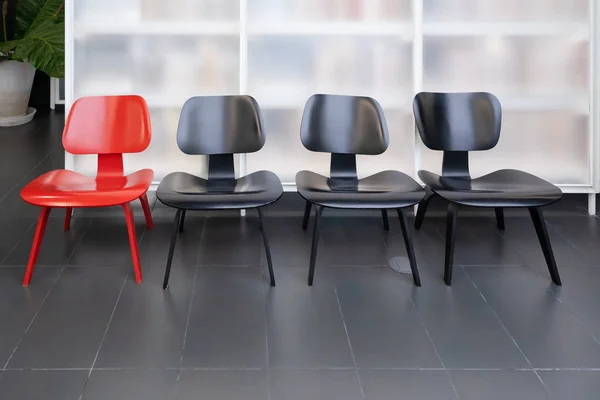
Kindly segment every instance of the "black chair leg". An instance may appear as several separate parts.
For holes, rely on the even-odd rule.
[[[408,225],[407,220],[404,209],[397,209],[398,216],[403,234],[405,245],[413,277],[414,283],[417,287],[421,286],[420,276],[419,275],[418,268],[414,251],[410,234],[408,230]]]
[[[302,226],[305,231],[307,228],[310,216],[312,205],[313,204],[308,201],[306,201],[305,210],[303,220],[303,224]]]
[[[542,212],[540,208],[530,207],[529,210],[537,235],[543,251],[544,255],[552,280],[556,285],[560,286],[562,285],[561,280],[555,259],[548,234],[547,229]]]
[[[185,211],[181,209],[178,209],[175,217],[173,234],[172,234],[170,246],[166,268],[164,277],[163,286],[163,290],[166,290],[168,287],[171,268],[177,236],[181,225],[182,220],[182,216]]]
[[[497,225],[498,229],[503,230],[505,230],[505,224],[504,217],[504,213],[502,208],[495,208],[495,212]]]
[[[271,256],[270,249],[266,233],[264,229],[263,213],[261,209],[257,207],[257,211],[259,216],[260,228],[262,236],[266,254],[269,274],[270,276],[270,286],[273,287],[275,286],[275,281],[273,268]]]
[[[186,209],[182,210],[182,214],[181,219],[179,225],[179,231],[180,233],[183,232],[184,228],[184,224],[186,213]]]
[[[387,210],[383,209],[384,210],[381,210],[383,222],[384,229],[385,231],[389,231],[390,228],[389,227],[388,215]]]
[[[313,284],[317,252],[318,247],[319,235],[319,229],[320,219],[324,209],[325,208],[321,206],[316,209],[314,223],[314,227],[312,243],[311,252],[309,272],[308,281],[308,285],[312,286]]]
[[[454,203],[449,203],[447,213],[446,240],[445,259],[444,282],[449,286],[451,285],[453,268],[454,249],[455,247],[455,233],[456,223],[458,211],[458,205]]]
[[[429,203],[431,199],[434,195],[434,193],[428,189],[426,189],[426,194],[425,196],[418,205],[417,213],[414,225],[415,229],[419,230],[422,226],[426,211]]]

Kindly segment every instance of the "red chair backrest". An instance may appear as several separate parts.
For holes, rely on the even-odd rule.
[[[151,126],[148,106],[142,97],[134,95],[125,95],[123,96],[103,96],[83,97],[77,100],[72,106],[66,122],[62,140],[65,150],[73,154],[117,154],[142,152],[149,146],[151,138]]]

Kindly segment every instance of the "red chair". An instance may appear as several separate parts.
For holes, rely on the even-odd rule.
[[[123,153],[139,153],[147,148],[151,139],[151,126],[148,108],[144,98],[137,96],[83,97],[74,103],[67,119],[63,135],[63,143],[65,150],[73,154],[98,154],[97,176],[93,178],[68,170],[53,170],[39,177],[27,185],[21,192],[21,197],[30,204],[42,207],[23,283],[26,287],[30,282],[45,230],[51,208],[66,208],[64,230],[69,230],[72,208],[106,207],[120,205],[124,208],[128,229],[136,282],[140,284],[142,280],[136,236],[134,218],[130,202],[140,199],[148,228],[152,228],[152,218],[146,193],[153,179],[154,173],[151,169],[140,170],[130,175],[124,175],[123,164]]]

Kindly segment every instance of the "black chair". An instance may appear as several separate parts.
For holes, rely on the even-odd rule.
[[[308,284],[313,284],[319,235],[319,224],[324,208],[363,209],[382,209],[385,230],[389,229],[386,209],[396,209],[398,214],[415,285],[421,285],[415,256],[404,208],[413,206],[423,199],[425,192],[415,180],[400,171],[384,171],[362,179],[357,179],[356,154],[375,155],[383,153],[388,148],[389,140],[387,127],[383,111],[377,101],[371,98],[363,97],[318,94],[311,97],[306,104],[301,125],[301,140],[306,149],[316,152],[331,153],[330,172],[329,177],[308,171],[301,171],[296,176],[297,191],[306,201],[303,228],[307,227],[312,205],[316,205]]]
[[[276,286],[268,241],[264,228],[263,214],[260,208],[278,200],[283,193],[281,182],[274,173],[267,171],[260,171],[235,179],[234,154],[256,152],[263,147],[265,140],[260,110],[256,101],[251,96],[211,96],[209,97],[194,97],[187,100],[182,109],[177,132],[177,144],[183,153],[195,155],[209,155],[208,180],[183,172],[171,173],[162,180],[157,190],[157,198],[166,205],[177,209],[163,285],[164,290],[168,287],[171,264],[178,232],[183,232],[186,210],[257,209],[266,254],[271,286]]]
[[[447,213],[446,244],[444,280],[447,285],[451,284],[453,263],[456,223],[459,205],[494,208],[498,229],[504,229],[504,221],[503,208],[528,208],[553,282],[557,285],[562,285],[544,220],[540,207],[556,202],[563,196],[561,190],[547,181],[525,172],[511,169],[500,170],[472,180],[469,171],[468,151],[491,150],[498,142],[500,134],[502,113],[500,103],[494,95],[487,93],[418,93],[414,100],[413,109],[419,134],[425,145],[430,149],[443,152],[442,176],[423,170],[417,173],[426,186],[427,195],[419,204],[414,228],[420,229],[425,215],[428,203],[435,194],[449,201]]]

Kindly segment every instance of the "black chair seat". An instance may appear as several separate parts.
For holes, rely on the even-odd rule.
[[[445,177],[423,170],[418,172],[420,179],[436,194],[452,202],[468,206],[509,208],[510,207],[538,207],[548,205],[557,201],[563,196],[561,190],[552,184],[538,177],[522,171],[510,169],[503,169],[474,179]]]
[[[300,195],[309,202],[325,207],[357,209],[364,208],[374,209],[401,208],[414,205],[421,201],[425,194],[424,189],[411,177],[401,172],[388,170],[361,179],[343,178],[331,178],[309,171],[300,171],[296,176],[297,189]]]
[[[274,202],[280,198],[283,193],[281,182],[275,174],[269,171],[259,171],[237,179],[225,179],[207,180],[188,173],[180,172],[171,173],[162,180],[157,190],[157,198],[163,203],[169,206],[182,209],[197,210],[238,209],[261,207]]]

